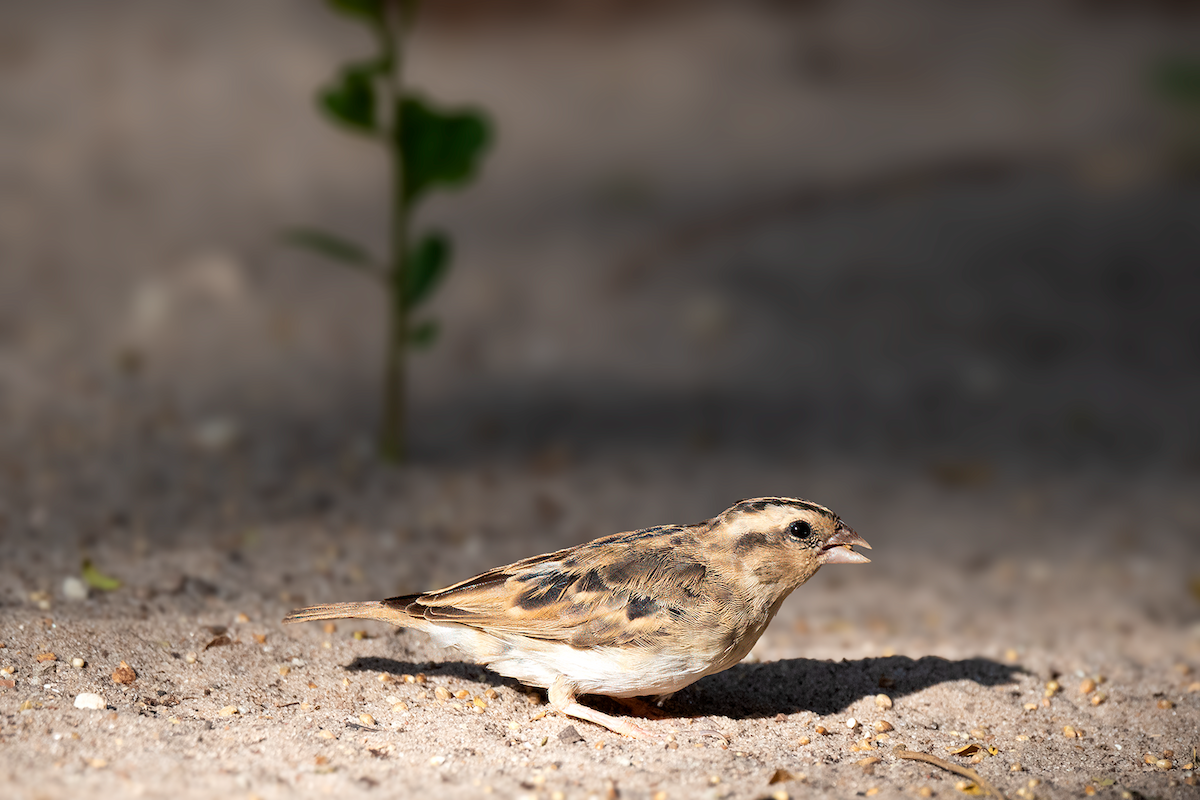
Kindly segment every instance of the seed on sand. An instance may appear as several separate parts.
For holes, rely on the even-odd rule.
[[[435,698],[440,701],[448,701],[452,696],[447,688],[439,686],[434,689]]]
[[[464,700],[470,698],[470,694],[466,689],[460,690],[454,693],[454,697],[457,699]]]
[[[874,701],[876,706],[881,709],[891,709],[893,706],[893,701],[887,694],[879,694],[875,696]]]
[[[220,717],[230,717],[238,714],[239,710],[237,706],[229,705],[220,709],[218,713]]]
[[[52,662],[57,661],[57,656],[52,652],[44,652],[39,654],[35,659],[39,662]]]
[[[1105,702],[1107,698],[1106,694],[1102,692],[1097,692],[1091,697],[1089,702],[1094,706],[1097,706]]]
[[[1084,695],[1087,695],[1093,692],[1096,688],[1096,683],[1094,679],[1090,678],[1085,678],[1081,683],[1079,687],[1079,692]]]
[[[364,726],[373,727],[377,723],[373,716],[368,713],[361,713],[358,718],[360,723]]]
[[[811,743],[810,737],[804,736],[799,739],[797,743],[798,746],[803,746],[807,745]]]
[[[828,729],[821,725],[817,725],[815,729],[815,733],[822,736],[827,735],[831,735]]]
[[[1159,709],[1168,710],[1174,708],[1174,702],[1168,699],[1164,698],[1158,701],[1157,706]]]

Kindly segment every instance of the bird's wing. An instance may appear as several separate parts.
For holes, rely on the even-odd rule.
[[[500,567],[449,587],[430,593],[393,598],[383,603],[432,622],[457,623],[490,632],[564,642],[581,648],[652,640],[693,612],[708,574],[704,562],[696,557],[695,537],[681,534],[688,529],[666,528],[622,534]]]

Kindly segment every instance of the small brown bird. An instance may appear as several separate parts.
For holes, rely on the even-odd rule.
[[[789,594],[812,577],[823,564],[869,562],[852,545],[871,546],[827,508],[805,500],[775,497],[743,500],[709,521],[689,526],[660,526],[611,536],[500,567],[440,590],[377,601],[322,605],[293,611],[283,622],[347,618],[376,619],[426,632],[440,645],[455,648],[498,673],[547,690],[550,703],[559,712],[636,738],[653,735],[645,728],[578,703],[579,693],[613,697],[668,696],[705,676],[730,668],[750,651]]]

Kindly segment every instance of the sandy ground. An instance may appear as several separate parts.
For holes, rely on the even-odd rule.
[[[1196,35],[1168,13],[1110,5],[1094,16],[1047,4],[963,8],[917,3],[902,18],[865,2],[831,3],[808,11],[752,6],[655,13],[630,24],[589,18],[428,27],[415,42],[413,74],[439,98],[483,103],[496,115],[502,136],[478,187],[434,202],[427,217],[455,231],[460,260],[434,307],[446,337],[414,362],[413,460],[394,470],[371,457],[381,319],[370,286],[277,244],[279,228],[314,221],[378,242],[383,188],[376,153],[315,119],[308,96],[338,60],[359,52],[361,39],[318,9],[280,1],[170,7],[148,2],[5,4],[0,40],[4,147],[0,151],[0,791],[4,797],[511,797],[564,798],[959,797],[958,775],[895,756],[898,745],[973,768],[1009,797],[1196,797],[1195,748],[1200,745],[1200,345],[1197,321],[1200,192],[1171,173],[1170,121],[1139,81],[1152,60]],[[665,742],[635,741],[549,713],[543,697],[429,645],[423,636],[366,623],[282,628],[280,617],[302,603],[377,598],[444,585],[495,565],[621,530],[708,518],[744,496],[802,495],[830,506],[874,545],[872,565],[827,568],[792,597],[746,662],[680,692],[650,725]],[[68,585],[86,558],[123,585],[79,599]],[[104,710],[76,709],[81,692],[101,695]],[[946,168],[964,159],[992,166],[981,172]]]

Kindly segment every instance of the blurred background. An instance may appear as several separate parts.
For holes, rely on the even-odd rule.
[[[962,550],[982,570],[999,552],[1123,555],[1166,543],[1184,580],[1200,528],[1200,223],[1197,5],[1183,0],[1010,2],[811,0],[763,2],[428,2],[410,45],[409,79],[441,102],[486,108],[498,132],[477,184],[431,200],[421,217],[454,233],[457,263],[432,305],[445,334],[429,352],[412,357],[411,462],[395,471],[373,459],[385,309],[375,286],[279,242],[281,229],[312,223],[382,246],[387,192],[383,154],[318,116],[312,97],[340,63],[370,51],[366,35],[316,2],[2,2],[0,9],[0,535],[19,551],[0,588],[15,598],[102,548],[150,559],[212,544],[242,552],[275,529],[283,542],[312,544],[278,553],[275,569],[319,553],[310,598],[347,592],[319,581],[371,584],[360,591],[410,590],[531,552],[626,528],[709,517],[741,497],[782,492],[830,504],[894,563]],[[1172,577],[1167,613],[1193,620],[1197,604],[1176,603],[1186,584]]]

